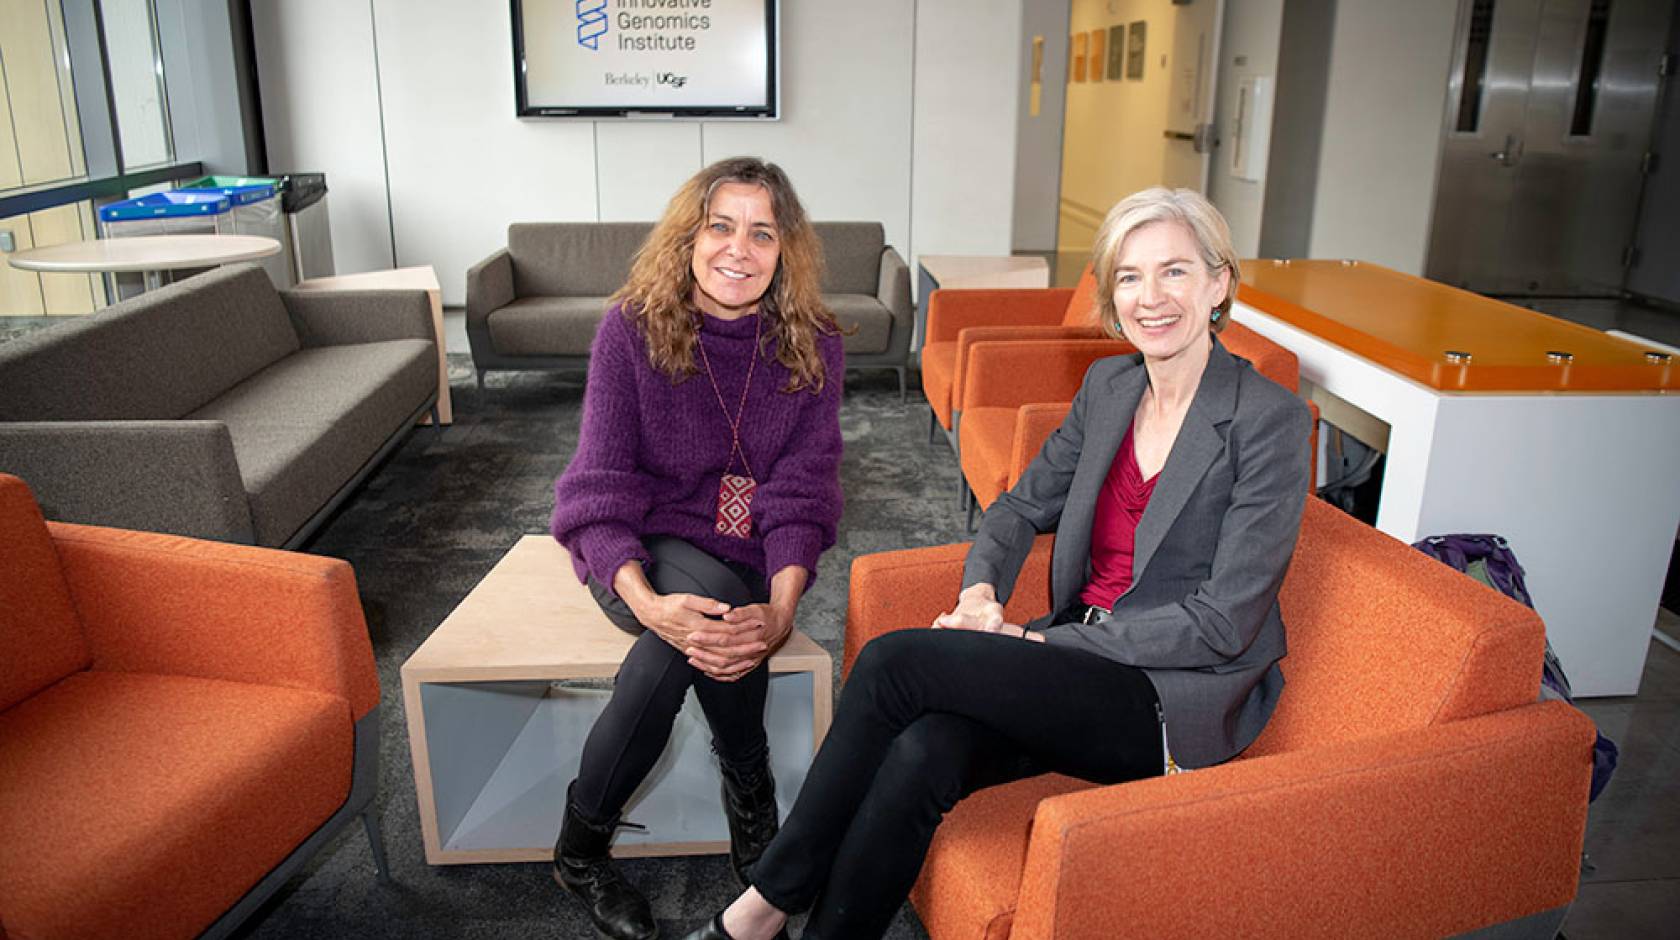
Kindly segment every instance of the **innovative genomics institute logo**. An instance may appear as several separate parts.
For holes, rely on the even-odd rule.
[[[599,49],[599,39],[608,32],[607,0],[576,0],[575,4],[577,20],[577,42],[579,46],[595,51]]]

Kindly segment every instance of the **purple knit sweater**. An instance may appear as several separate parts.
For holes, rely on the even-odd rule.
[[[741,443],[758,484],[751,504],[752,532],[749,539],[720,535],[714,528],[720,479],[730,456],[730,428],[697,354],[698,373],[677,384],[650,363],[642,336],[631,319],[614,306],[603,319],[593,343],[578,448],[557,483],[552,533],[570,551],[579,580],[591,576],[610,589],[616,572],[628,560],[650,561],[640,539],[652,535],[675,535],[720,558],[743,563],[770,577],[787,566],[803,565],[814,581],[818,556],[834,544],[843,500],[837,476],[842,447],[838,418],[844,366],[840,336],[818,337],[826,378],[822,392],[785,392],[790,370],[774,360],[774,347],[757,362],[740,427]],[[729,322],[704,315],[700,338],[731,416],[740,403],[759,318],[755,314]],[[730,472],[744,474],[738,459]]]

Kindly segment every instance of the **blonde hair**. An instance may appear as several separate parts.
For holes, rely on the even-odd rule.
[[[706,221],[710,199],[719,187],[729,182],[762,187],[769,194],[780,250],[777,268],[759,306],[767,342],[774,341],[778,359],[792,374],[784,391],[820,391],[827,378],[817,342],[820,335],[838,333],[839,327],[823,302],[820,289],[824,262],[821,244],[787,176],[777,165],[749,157],[737,157],[710,164],[681,186],[635,256],[627,282],[611,299],[638,323],[652,364],[678,382],[694,373],[699,319],[692,298],[696,286],[691,263],[696,237]]]
[[[1216,208],[1201,194],[1193,190],[1155,187],[1129,195],[1111,209],[1097,232],[1093,254],[1093,266],[1097,281],[1096,296],[1099,323],[1107,335],[1123,340],[1113,299],[1119,254],[1126,238],[1139,228],[1154,222],[1175,222],[1184,226],[1195,239],[1203,262],[1214,275],[1224,268],[1230,272],[1226,295],[1210,314],[1209,329],[1215,333],[1222,331],[1229,320],[1229,313],[1234,301],[1240,276],[1238,261],[1226,221]]]

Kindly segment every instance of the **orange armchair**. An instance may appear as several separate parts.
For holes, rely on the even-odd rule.
[[[923,387],[936,425],[953,434],[969,348],[973,343],[1011,339],[1045,339],[1096,338],[1102,336],[1094,321],[1095,275],[1088,264],[1075,288],[1025,289],[964,289],[935,291],[929,299],[925,339],[919,356]]]
[[[1086,370],[1096,359],[1135,352],[1132,344],[1116,340],[1066,340],[978,344],[970,351],[963,396],[959,454],[962,472],[978,506],[984,509],[1015,482],[1069,410]],[[1251,362],[1257,371],[1293,392],[1299,388],[1299,364],[1295,353],[1233,321],[1219,336],[1228,351]]]
[[[936,834],[911,900],[935,940],[1026,940],[1147,936],[1445,936],[1532,916],[1535,936],[1554,933],[1577,889],[1594,735],[1592,722],[1561,702],[1536,703],[1544,629],[1534,612],[1311,498],[1281,597],[1290,650],[1282,666],[1288,685],[1267,730],[1237,761],[1187,774],[1100,787],[1052,774],[980,791],[957,805]],[[854,561],[845,639],[845,669],[868,638],[929,621],[956,596],[966,545],[953,545],[864,556]],[[1035,545],[1007,610],[1021,622],[1048,609],[1048,538]]]
[[[0,707],[0,931],[31,940],[76,937],[158,938],[227,935],[344,826],[361,814],[382,876],[386,870],[371,806],[378,776],[378,679],[352,571],[344,561],[168,535],[46,522],[22,480],[0,474]]]

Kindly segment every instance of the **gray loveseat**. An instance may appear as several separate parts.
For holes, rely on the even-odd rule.
[[[653,226],[645,223],[513,223],[508,230],[508,246],[471,268],[467,276],[467,333],[480,388],[485,372],[493,370],[557,370],[586,368],[591,341],[610,295],[625,283],[634,255]],[[823,244],[827,269],[823,285],[824,298],[843,328],[856,331],[844,338],[847,368],[888,368],[896,370],[903,398],[913,322],[909,270],[897,251],[885,244],[882,224],[867,222],[818,222],[813,225]]]
[[[47,518],[289,548],[304,541],[435,404],[437,390],[436,339],[424,291],[277,292],[260,267],[237,265],[209,272],[0,345],[0,470],[20,476],[33,488]]]

